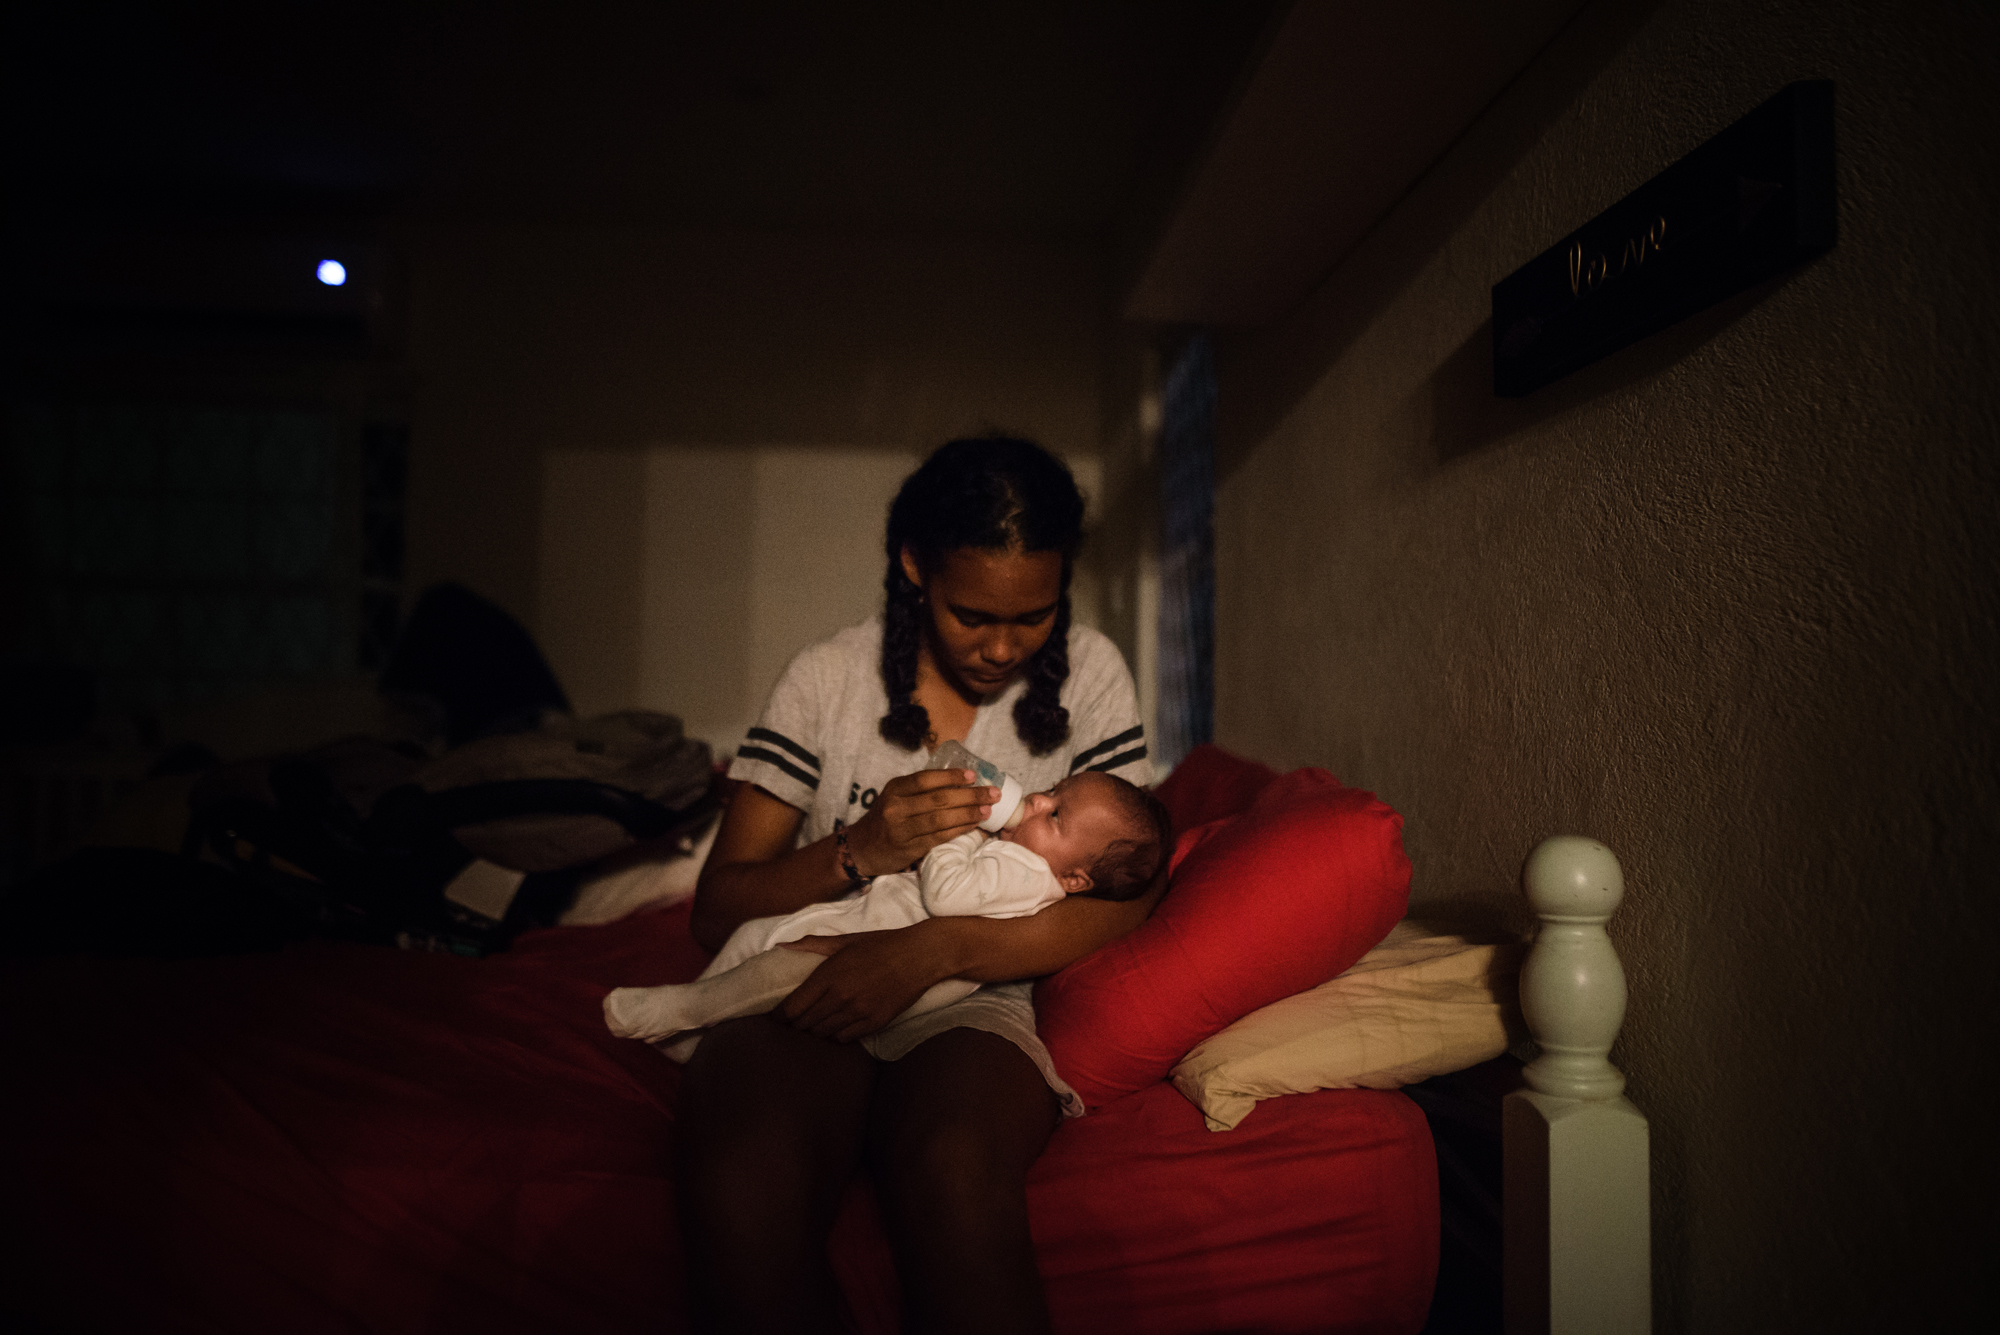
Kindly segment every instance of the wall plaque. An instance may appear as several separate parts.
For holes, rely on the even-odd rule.
[[[1796,81],[1492,288],[1494,389],[1499,396],[1522,396],[1753,284],[1829,249],[1836,240],[1832,82]]]

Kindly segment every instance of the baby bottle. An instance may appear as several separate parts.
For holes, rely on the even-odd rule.
[[[976,775],[976,783],[1001,789],[1001,797],[993,804],[991,814],[978,828],[994,834],[1018,826],[1027,813],[1023,790],[1018,780],[968,750],[957,741],[946,741],[936,748],[929,763],[929,769],[972,770]]]

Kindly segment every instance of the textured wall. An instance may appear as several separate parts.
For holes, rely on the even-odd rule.
[[[1634,988],[1619,1060],[1654,1129],[1656,1303],[1662,1331],[1929,1329],[1989,1265],[1991,1151],[1970,1083],[1994,1045],[1987,990],[1999,787],[1994,731],[1996,423],[1996,113],[2000,47],[1988,6],[1671,0],[1657,6],[1591,5],[1288,322],[1224,345],[1219,547],[1218,740],[1275,762],[1324,764],[1402,809],[1420,904],[1517,921],[1520,861],[1540,837],[1565,830],[1602,837],[1623,859],[1629,894],[1613,928]],[[1821,259],[1519,402],[1489,396],[1489,286],[1795,78],[1838,81],[1841,212],[1839,246]]]

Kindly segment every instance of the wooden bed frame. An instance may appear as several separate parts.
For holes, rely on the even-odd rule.
[[[1647,1120],[1622,1094],[1626,1079],[1606,1058],[1623,1020],[1627,996],[1623,968],[1603,927],[1624,895],[1622,872],[1612,851],[1592,839],[1557,835],[1533,851],[1522,874],[1525,892],[1541,923],[1520,975],[1520,1008],[1541,1053],[1523,1072],[1529,1088],[1508,1094],[1503,1103],[1504,1312],[1507,1335],[1646,1335],[1650,1330],[1650,1213]]]

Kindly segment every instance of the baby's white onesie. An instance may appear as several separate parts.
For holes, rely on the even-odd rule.
[[[880,876],[852,897],[812,904],[790,915],[751,920],[738,927],[695,983],[613,990],[603,1002],[607,1025],[614,1034],[655,1042],[730,1019],[771,1010],[812,973],[824,957],[814,953],[780,948],[781,943],[817,935],[840,935],[905,927],[933,916],[985,916],[999,918],[1030,916],[1065,896],[1046,860],[1029,850],[973,830],[931,850],[917,872]],[[929,988],[898,1020],[942,1007],[975,991],[979,984],[963,979],[947,979]],[[673,1059],[685,1062],[700,1037],[696,1034],[662,1048]]]

